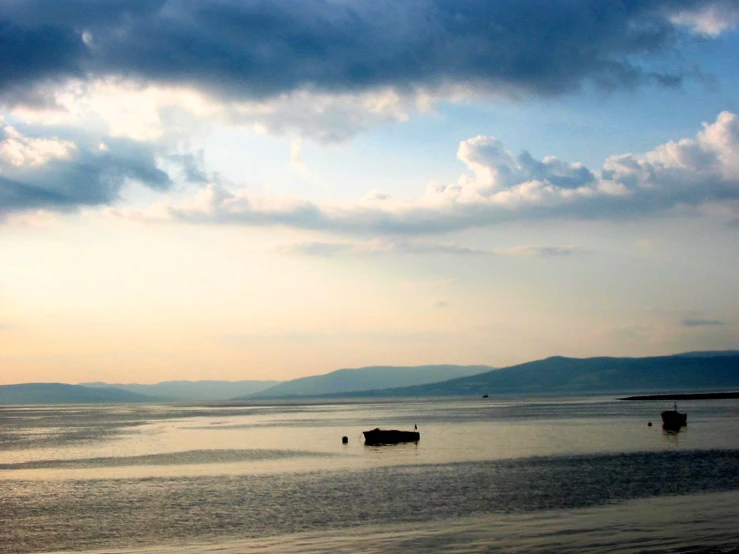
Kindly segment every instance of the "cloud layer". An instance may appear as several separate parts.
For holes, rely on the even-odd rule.
[[[627,154],[610,156],[598,173],[580,164],[566,162],[553,157],[537,160],[527,153],[515,155],[497,138],[480,136],[461,142],[457,156],[470,170],[455,183],[447,185],[431,184],[423,195],[416,198],[396,198],[387,193],[373,192],[354,204],[316,203],[296,198],[278,197],[231,190],[212,183],[188,203],[166,208],[168,217],[191,223],[232,224],[259,226],[276,225],[349,234],[421,234],[440,233],[522,219],[567,217],[571,218],[610,219],[636,218],[677,209],[695,210],[704,206],[717,205],[736,211],[739,200],[739,117],[724,111],[693,138],[666,143],[643,155]]]
[[[442,97],[455,98],[473,93],[515,97],[560,95],[591,85],[610,90],[650,83],[673,87],[692,71],[679,66],[677,53],[688,35],[715,36],[738,24],[739,7],[731,0],[571,0],[496,2],[465,0],[303,0],[218,0],[203,2],[191,0],[0,0],[0,106],[6,116],[0,115],[0,216],[35,209],[63,210],[114,203],[127,182],[138,182],[157,190],[167,190],[180,172],[184,180],[204,182],[208,176],[186,144],[206,122],[221,121],[324,142],[341,141],[378,124],[406,119]],[[480,136],[461,143],[458,156],[470,172],[452,185],[433,185],[419,198],[399,199],[374,191],[355,204],[318,204],[302,200],[245,194],[212,183],[192,204],[169,207],[170,216],[184,221],[287,226],[352,233],[434,233],[535,216],[627,217],[676,207],[735,200],[737,167],[735,117],[727,113],[695,140],[668,144],[644,156],[627,155],[610,158],[600,172],[552,158],[536,160],[527,154],[514,155],[496,138]]]
[[[404,2],[385,0],[259,0],[255,1],[133,0],[0,0],[0,96],[7,102],[44,101],[44,88],[70,79],[95,80],[110,77],[193,87],[224,97],[262,99],[302,90],[336,93],[368,91],[387,87],[403,91],[463,84],[508,94],[552,95],[572,91],[589,82],[606,89],[632,87],[645,82],[676,86],[687,73],[682,67],[669,65],[659,54],[677,48],[677,36],[681,27],[706,35],[715,35],[737,23],[739,9],[730,0],[647,0],[624,2],[605,0],[571,0],[496,2],[465,0],[412,0]]]
[[[694,210],[711,205],[736,216],[739,210],[739,117],[726,111],[693,138],[666,143],[643,155],[627,154],[610,156],[599,171],[552,157],[536,160],[527,152],[516,155],[495,137],[479,136],[461,142],[456,156],[469,169],[454,184],[433,183],[418,197],[400,198],[375,190],[356,202],[315,202],[298,198],[259,194],[211,182],[188,202],[160,206],[157,217],[199,224],[229,224],[259,226],[281,225],[294,228],[357,235],[412,235],[441,233],[517,220],[537,218],[571,218],[610,219],[638,218],[675,209]],[[184,181],[204,183],[210,178],[202,166],[202,154],[172,153],[152,143],[107,135],[65,133],[59,136],[25,134],[0,120],[0,215],[35,209],[67,210],[83,206],[97,206],[115,203],[126,183],[137,182],[161,192],[169,188],[176,173]]]

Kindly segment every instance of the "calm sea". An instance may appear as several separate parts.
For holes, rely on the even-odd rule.
[[[658,414],[672,405],[668,401],[626,402],[610,397],[547,397],[533,398],[443,399],[315,403],[288,402],[233,406],[140,405],[0,407],[0,553],[63,552],[292,552],[732,552],[739,544],[739,400],[683,402],[679,409],[688,413],[688,426],[677,433],[664,432]],[[360,432],[374,427],[412,429],[416,424],[422,436],[417,444],[365,447]]]

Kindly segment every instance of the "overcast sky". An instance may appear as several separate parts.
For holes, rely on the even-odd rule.
[[[515,2],[459,0],[0,0],[0,382],[154,382],[177,379],[286,379],[364,365],[477,364],[503,366],[549,356],[644,356],[695,350],[739,348],[739,4],[734,0],[520,0]]]

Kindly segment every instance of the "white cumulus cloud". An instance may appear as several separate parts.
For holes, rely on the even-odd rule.
[[[278,197],[246,191],[232,191],[218,185],[207,186],[194,203],[169,206],[171,218],[194,223],[222,223],[252,225],[277,225],[342,233],[417,234],[436,233],[489,225],[516,219],[556,217],[617,219],[640,217],[677,208],[698,208],[708,205],[731,205],[739,200],[739,120],[735,114],[723,112],[693,138],[666,143],[645,154],[622,154],[609,157],[598,173],[578,163],[568,163],[553,157],[536,160],[528,153],[514,154],[496,138],[480,136],[461,142],[457,156],[470,170],[454,183],[429,185],[424,194],[409,198],[399,198],[376,190],[355,202],[314,202],[292,197]]]

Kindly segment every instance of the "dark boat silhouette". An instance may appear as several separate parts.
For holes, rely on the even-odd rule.
[[[668,410],[661,413],[663,424],[663,428],[669,430],[678,430],[682,427],[687,425],[687,414],[685,413],[678,412],[676,402],[673,410]]]
[[[365,445],[372,445],[395,444],[406,442],[417,442],[420,438],[420,433],[416,430],[412,431],[392,430],[382,430],[378,428],[372,430],[363,432],[365,439]]]

